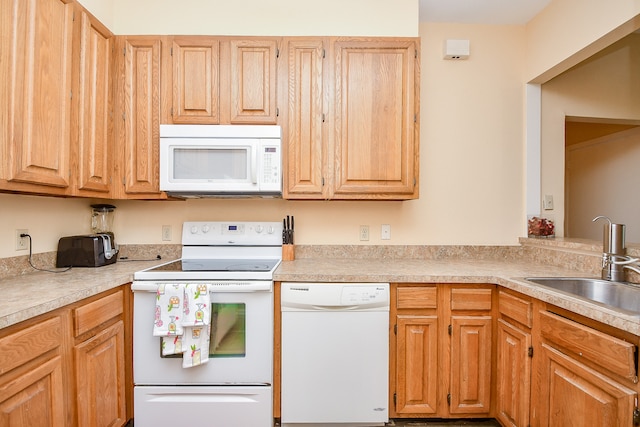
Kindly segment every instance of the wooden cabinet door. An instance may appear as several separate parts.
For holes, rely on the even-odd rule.
[[[475,316],[453,315],[451,319],[450,408],[450,414],[490,414],[491,395],[492,327],[492,316]]]
[[[144,37],[126,37],[123,42],[124,46],[122,51],[123,61],[122,104],[121,130],[118,135],[122,158],[119,162],[119,167],[124,168],[118,172],[122,177],[124,186],[122,198],[162,198],[159,188],[159,145],[160,101],[159,97],[160,87],[160,65],[161,39],[156,37]]]
[[[218,124],[220,120],[219,113],[219,86],[220,76],[219,42],[217,38],[192,36],[193,37],[173,37],[171,52],[172,70],[173,74],[172,79],[172,123],[209,124]]]
[[[541,362],[539,371],[540,389],[534,396],[535,415],[532,420],[532,425],[542,427],[588,426],[599,427],[633,427],[633,414],[637,393],[555,349],[545,344],[541,344]]]
[[[93,17],[83,11],[79,13],[80,27],[78,45],[77,87],[74,106],[75,110],[73,116],[77,126],[73,143],[72,168],[76,173],[75,193],[82,195],[96,195],[102,197],[109,197],[112,186],[114,145],[113,129],[111,125],[112,109],[112,65],[113,35]]]
[[[408,199],[417,198],[417,154],[416,119],[417,115],[416,94],[418,90],[417,69],[417,43],[413,41],[338,41],[334,44],[335,54],[335,113],[335,167],[334,198],[364,198],[373,194],[378,199]]]
[[[64,400],[65,390],[63,378],[62,357],[58,355],[52,358],[40,363],[8,382],[0,385],[0,425],[8,427],[64,427],[68,425],[65,415],[65,404]]]
[[[497,417],[503,426],[518,427],[525,427],[529,425],[529,414],[531,387],[531,358],[529,354],[532,340],[531,333],[523,331],[499,318],[497,328],[498,337],[497,342],[497,370],[496,374],[497,410]]]
[[[438,345],[437,316],[397,316],[396,369],[396,413],[401,414],[413,414],[432,415],[437,413],[438,367]]]
[[[58,315],[25,325],[15,325],[0,331],[0,426],[15,427],[32,427],[36,426],[57,427],[65,427],[69,425],[66,408],[67,385],[63,374],[66,355],[63,348],[65,319]]]
[[[120,426],[126,424],[125,379],[125,353],[124,322],[120,320],[74,348],[77,396],[78,425],[92,427]]]
[[[71,89],[73,6],[72,0],[2,0],[0,19],[0,65],[3,82],[0,86],[0,97],[3,101],[3,119],[0,123],[3,168],[1,177],[8,182],[2,186],[9,189],[44,192],[50,194],[64,194],[70,188],[69,169]],[[24,184],[36,184],[32,188]]]
[[[288,108],[286,133],[283,137],[286,164],[284,168],[285,174],[284,199],[309,199],[327,198],[328,194],[330,174],[326,167],[332,160],[328,155],[327,137],[324,127],[324,114],[325,42],[321,39],[311,39],[307,40],[290,40],[286,42],[287,72],[286,76],[287,100]]]
[[[276,79],[277,41],[273,39],[266,39],[262,40],[252,39],[241,40],[231,39],[230,44],[230,124],[277,124],[277,100]]]

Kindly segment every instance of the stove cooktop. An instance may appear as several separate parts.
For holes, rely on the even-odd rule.
[[[268,272],[273,270],[280,261],[277,259],[257,259],[253,260],[239,259],[181,259],[146,270],[151,271],[190,272],[194,271],[203,272]]]

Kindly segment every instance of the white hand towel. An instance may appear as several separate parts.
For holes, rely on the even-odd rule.
[[[188,368],[198,366],[207,363],[209,359],[209,347],[210,325],[204,325],[185,328],[185,333],[183,337],[183,346],[184,348],[182,368]]]
[[[183,311],[182,307],[182,303],[184,296],[184,284],[158,284],[156,303],[153,336],[167,336],[182,335],[183,331],[182,324]]]
[[[165,356],[178,354],[183,353],[184,350],[182,342],[183,338],[182,336],[176,336],[169,337],[161,337],[162,343],[162,355]]]
[[[184,288],[184,299],[182,324],[184,327],[189,326],[194,326],[209,325],[211,317],[211,302],[208,284],[186,284]]]

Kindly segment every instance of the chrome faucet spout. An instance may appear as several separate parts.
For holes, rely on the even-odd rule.
[[[600,219],[605,219],[608,223],[603,230],[603,252],[602,275],[602,279],[614,281],[624,281],[624,270],[625,266],[637,261],[626,262],[631,258],[626,257],[625,236],[625,224],[615,224],[607,216],[597,216],[592,221],[594,222]],[[617,260],[622,258],[622,262]]]

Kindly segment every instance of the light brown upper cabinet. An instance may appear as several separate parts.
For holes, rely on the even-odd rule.
[[[283,44],[283,53],[286,59],[281,63],[283,67],[279,74],[286,99],[283,104],[287,106],[285,126],[283,126],[284,180],[285,184],[284,197],[291,199],[325,199],[330,197],[329,179],[333,159],[328,146],[327,129],[325,124],[326,84],[330,79],[324,77],[328,71],[326,65],[326,50],[330,44],[327,40],[318,38],[308,39],[287,39]]]
[[[70,189],[69,155],[71,136],[70,130],[73,16],[73,3],[69,0],[0,0],[0,73],[3,77],[0,86],[0,97],[3,101],[3,119],[0,123],[0,146],[2,150],[2,164],[0,171],[0,189],[65,195]]]
[[[416,40],[338,40],[334,46],[335,97],[333,106],[335,121],[334,149],[335,155],[334,198],[412,199],[418,196],[417,158],[418,154],[417,121],[418,62],[417,58],[418,46]]]
[[[220,120],[219,104],[220,90],[220,54],[219,39],[211,37],[194,37],[174,37],[171,43],[170,58],[172,65],[172,98],[171,115],[173,123],[208,124],[218,124]]]
[[[116,176],[120,179],[114,191],[117,198],[159,199],[167,196],[159,190],[159,135],[160,113],[160,68],[162,41],[161,37],[147,36],[127,37],[118,38],[119,76],[120,80],[117,86],[119,101],[115,123],[118,158],[116,162]]]
[[[417,121],[419,104],[419,40],[414,38],[376,38],[368,39],[338,38],[301,40],[292,37],[283,43],[286,56],[286,74],[281,72],[281,79],[287,83],[283,97],[288,105],[285,137],[287,159],[284,197],[288,199],[340,199],[395,200],[414,199],[418,197],[418,176],[419,130]]]
[[[112,123],[113,111],[112,107],[113,95],[112,89],[113,67],[113,47],[114,39],[112,33],[91,15],[78,8],[75,21],[78,26],[74,40],[74,59],[77,63],[74,67],[74,99],[72,111],[72,124],[71,167],[73,179],[74,195],[109,197],[112,189],[114,148]]]
[[[230,60],[229,65],[230,113],[229,122],[233,124],[277,124],[277,106],[276,65],[278,54],[277,39],[251,39],[231,39],[229,43],[229,52]]]
[[[162,94],[162,122],[178,124],[276,124],[278,115],[276,74],[278,55],[278,38],[238,38],[218,36],[168,36],[162,62],[163,71]]]

